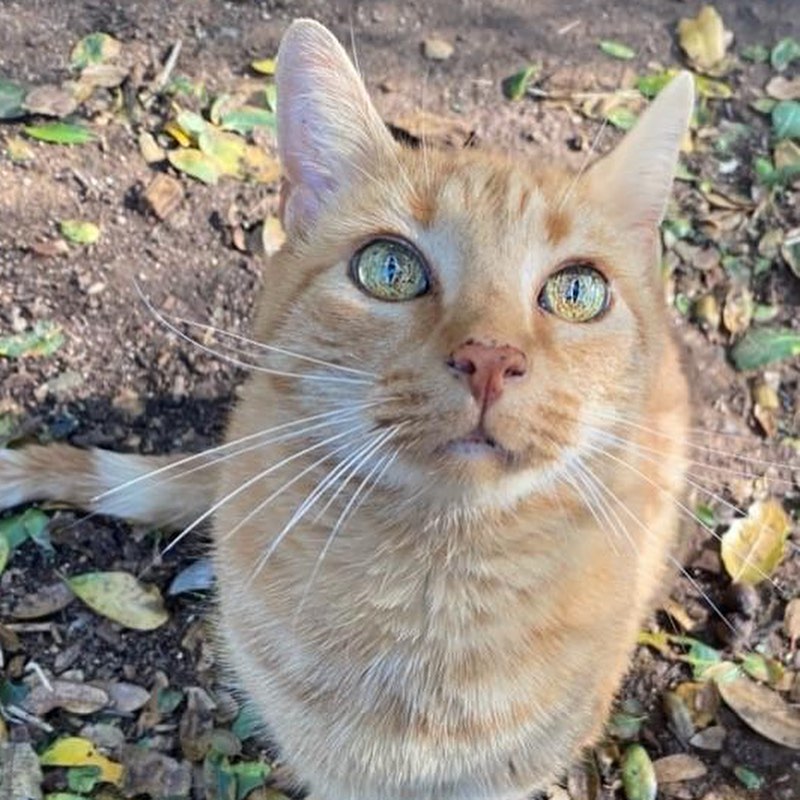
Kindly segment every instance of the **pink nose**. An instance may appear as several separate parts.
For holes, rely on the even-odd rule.
[[[488,345],[472,340],[468,340],[453,352],[446,364],[456,373],[464,376],[472,394],[479,405],[485,409],[494,403],[502,395],[507,379],[525,376],[527,367],[525,354],[520,350],[510,345],[495,346]]]

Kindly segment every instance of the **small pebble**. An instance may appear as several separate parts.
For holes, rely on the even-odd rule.
[[[432,37],[424,40],[423,45],[423,54],[426,59],[434,61],[444,61],[450,58],[454,52],[454,46],[449,42],[443,39],[435,37]]]

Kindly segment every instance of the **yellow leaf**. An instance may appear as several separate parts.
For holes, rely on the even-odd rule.
[[[728,574],[736,581],[753,585],[769,577],[783,559],[786,541],[791,529],[791,520],[780,504],[774,498],[754,503],[749,509],[747,517],[735,520],[723,536],[721,542],[721,558]]]
[[[724,59],[727,47],[730,42],[730,34],[725,30],[722,19],[714,7],[709,5],[702,8],[696,18],[689,18],[681,19],[678,25],[678,32],[680,45],[693,65],[702,70],[709,70],[716,66]]]
[[[192,140],[188,133],[175,121],[169,121],[164,127],[164,131],[168,134],[182,147],[190,147]]]
[[[277,180],[280,176],[281,170],[278,160],[265,151],[264,149],[255,145],[248,145],[244,151],[243,166],[245,176],[261,183],[270,183]]]
[[[57,741],[39,756],[40,764],[44,766],[72,767],[79,766],[94,766],[100,769],[101,779],[105,782],[120,785],[123,773],[123,766],[111,760],[99,753],[91,741],[78,737],[66,737]]]
[[[272,58],[267,58],[263,59],[259,59],[251,61],[251,68],[258,73],[271,76],[274,75],[276,67],[276,59]]]
[[[243,164],[247,143],[243,138],[235,134],[223,132],[210,127],[198,136],[198,145],[200,150],[215,161],[221,174],[236,177],[243,177]]]
[[[87,573],[69,578],[66,582],[80,599],[96,612],[132,629],[141,630],[153,630],[168,621],[168,614],[163,605],[163,600],[157,587],[141,583],[132,575],[125,572],[112,571]]]

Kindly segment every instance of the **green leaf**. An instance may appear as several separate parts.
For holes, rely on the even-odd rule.
[[[539,68],[538,65],[528,65],[528,66],[501,81],[501,89],[504,96],[508,99],[514,101],[518,101],[524,96],[529,84],[538,72]]]
[[[11,547],[9,541],[5,536],[0,535],[0,574],[1,576],[8,562],[11,552]]]
[[[233,723],[231,730],[242,742],[257,735],[263,730],[263,723],[261,717],[252,705],[245,704],[240,711]]]
[[[32,330],[6,337],[0,337],[0,357],[14,358],[29,357],[45,357],[53,354],[64,343],[64,337],[60,327],[55,323],[47,321],[37,321]]]
[[[700,680],[705,677],[708,670],[722,662],[722,660],[720,652],[709,646],[701,642],[690,637],[677,637],[672,640],[689,646],[688,652],[678,658],[690,665],[693,671],[693,676],[695,680]]]
[[[44,796],[44,800],[87,800],[85,795],[80,795],[69,792],[56,792],[47,794]]]
[[[209,124],[201,115],[191,111],[183,110],[177,114],[177,122],[183,130],[192,135],[196,138],[209,128]]]
[[[619,105],[609,109],[605,116],[608,121],[615,127],[623,131],[627,131],[633,128],[638,118],[635,112],[626,106]]]
[[[93,765],[85,765],[71,768],[67,770],[67,784],[70,791],[86,793],[91,792],[100,780],[102,772],[99,766]]]
[[[0,704],[6,707],[12,705],[18,706],[22,704],[31,691],[25,684],[12,682],[12,681],[0,678]]]
[[[713,529],[716,526],[717,522],[714,510],[711,506],[702,503],[698,503],[695,508],[695,514],[700,521],[706,526]]]
[[[730,353],[731,360],[736,368],[740,370],[753,370],[768,364],[794,357],[800,355],[800,332],[789,328],[751,328],[733,347]]]
[[[213,185],[218,182],[220,175],[220,169],[215,159],[196,148],[183,148],[168,152],[167,156],[170,163],[177,169],[207,184]]]
[[[657,793],[657,782],[654,767],[645,749],[640,745],[634,744],[627,749],[622,759],[622,781],[626,800],[655,800]]]
[[[777,71],[781,72],[788,68],[795,60],[800,59],[800,42],[796,39],[787,37],[779,41],[773,48],[770,54],[770,61],[773,68]]]
[[[772,98],[766,97],[760,97],[750,103],[750,107],[759,113],[764,114],[770,114],[776,106],[778,101]]]
[[[789,138],[800,138],[800,102],[792,100],[778,102],[773,109],[771,115],[773,131],[776,137],[780,139]]]
[[[24,117],[27,113],[22,104],[26,95],[27,91],[22,85],[4,79],[0,79],[0,120],[12,120]]]
[[[67,579],[67,583],[79,598],[96,612],[129,628],[139,630],[152,630],[164,624],[168,619],[161,595],[157,587],[141,583],[132,575],[126,572],[112,571],[87,573]]]
[[[236,781],[236,800],[244,800],[254,789],[263,787],[272,770],[270,766],[262,762],[241,762],[229,768],[231,772],[235,777]]]
[[[620,42],[612,40],[603,40],[599,42],[599,49],[605,54],[620,60],[629,60],[634,58],[636,54],[632,48]]]
[[[742,659],[741,666],[744,671],[754,679],[760,682],[770,684],[774,686],[778,684],[783,677],[785,672],[784,668],[780,662],[774,659],[755,652],[751,652],[746,654]]]
[[[62,220],[59,224],[59,230],[64,238],[73,243],[87,245],[97,242],[100,237],[101,232],[99,227],[95,224],[88,221],[74,220]]]
[[[677,70],[667,70],[662,72],[638,77],[636,81],[636,87],[646,98],[654,98],[671,80],[677,74]]]
[[[220,125],[222,129],[237,132],[245,136],[257,128],[266,128],[274,130],[276,125],[275,113],[267,109],[249,105],[245,105],[222,114],[220,118]]]
[[[733,770],[736,777],[747,790],[754,791],[762,788],[765,784],[765,779],[753,771],[743,766],[735,766]]]
[[[199,149],[207,156],[214,160],[221,174],[236,177],[242,177],[242,164],[247,144],[245,140],[236,134],[223,132],[210,127],[199,135],[198,142]]]
[[[745,47],[741,52],[741,57],[744,59],[753,63],[763,63],[769,60],[770,56],[770,52],[769,48],[762,44],[755,44]]]
[[[95,139],[95,134],[83,125],[58,121],[24,127],[24,133],[32,138],[50,143],[70,145],[84,144]]]
[[[91,64],[99,64],[112,59],[118,55],[121,49],[120,42],[108,34],[100,32],[96,32],[88,35],[79,41],[72,51],[70,58],[70,65],[73,69],[80,70]]]

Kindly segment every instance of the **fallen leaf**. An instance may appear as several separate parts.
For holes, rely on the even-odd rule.
[[[264,253],[268,256],[270,256],[277,252],[283,244],[286,237],[280,219],[274,216],[270,216],[264,220],[262,230],[262,245]]]
[[[736,680],[718,682],[719,691],[726,704],[746,723],[758,733],[774,742],[796,750],[800,750],[800,709],[795,708],[786,703],[776,691],[754,682],[748,678],[741,678]]]
[[[739,765],[734,767],[733,772],[742,785],[749,791],[754,791],[762,788],[765,784],[765,779],[752,770],[748,768]]]
[[[41,800],[42,796],[41,785],[43,778],[38,758],[32,746],[27,742],[0,742],[0,799],[5,800],[16,800],[21,797],[27,800]]]
[[[83,683],[56,679],[51,681],[49,686],[38,684],[30,692],[22,705],[25,709],[38,716],[43,716],[56,708],[62,708],[71,713],[82,715],[92,714],[109,705],[109,695],[104,691],[96,687]]]
[[[599,49],[605,54],[620,60],[629,60],[634,58],[636,54],[632,48],[620,42],[612,40],[604,40],[599,42]]]
[[[438,37],[430,37],[423,41],[422,49],[424,57],[429,60],[438,61],[443,61],[448,59],[454,54],[454,47],[450,42]]]
[[[22,597],[12,606],[11,614],[15,619],[22,620],[38,619],[60,611],[72,602],[74,596],[70,589],[62,582],[41,586],[32,593]]]
[[[183,149],[170,151],[167,155],[169,162],[177,169],[198,180],[210,185],[214,185],[218,182],[220,175],[220,169],[215,159],[198,149],[194,148]]]
[[[30,90],[23,101],[24,108],[31,113],[56,117],[63,117],[72,113],[76,110],[78,103],[72,94],[59,86],[51,85],[43,85]]]
[[[62,236],[70,242],[76,244],[87,245],[96,243],[99,240],[101,233],[100,227],[89,221],[70,219],[72,220],[62,220],[59,224],[59,229]]]
[[[696,748],[709,751],[718,752],[723,748],[727,734],[726,729],[720,725],[715,725],[699,732],[690,738],[689,743]]]
[[[250,67],[258,73],[270,76],[275,74],[275,71],[277,66],[277,62],[275,58],[266,58],[264,59],[259,59],[251,61]]]
[[[82,86],[91,89],[96,87],[110,89],[120,86],[128,76],[129,72],[128,68],[112,64],[99,63],[88,65],[82,72],[78,83]]]
[[[107,782],[119,785],[123,776],[123,769],[122,765],[111,760],[97,751],[93,743],[86,739],[78,737],[66,737],[56,741],[39,756],[40,765],[47,766],[72,767],[77,766],[95,766],[100,768],[102,779]]]
[[[729,292],[723,305],[722,320],[727,330],[733,334],[740,334],[747,330],[752,322],[754,305],[754,297],[748,288],[733,286]]]
[[[708,771],[704,763],[699,759],[688,754],[675,754],[657,759],[653,764],[653,768],[658,785],[697,779],[704,776]]]
[[[622,771],[622,784],[627,800],[656,800],[658,784],[653,765],[645,749],[641,745],[635,744],[628,747],[622,759],[621,767]]]
[[[778,100],[795,100],[800,99],[800,76],[790,80],[782,76],[774,76],[768,83],[766,87],[766,91],[769,96]]]
[[[619,130],[626,131],[631,130],[635,124],[638,118],[637,114],[631,109],[623,105],[617,105],[609,110],[605,116],[606,120]]]
[[[150,693],[142,687],[131,683],[123,682],[114,682],[105,684],[101,687],[109,696],[111,705],[115,711],[124,714],[130,714],[142,708],[148,701],[150,697]]]
[[[192,138],[174,119],[165,124],[164,128],[164,132],[170,136],[183,148],[188,148],[192,143]]]
[[[209,126],[198,134],[198,146],[201,151],[215,161],[219,170],[220,174],[239,178],[243,177],[243,160],[247,144],[245,140],[236,134],[223,132]]]
[[[265,128],[274,130],[276,126],[276,120],[274,112],[268,109],[249,105],[244,105],[221,114],[219,122],[220,126],[223,130],[232,131],[243,135],[247,135],[257,128]]]
[[[125,767],[125,774],[123,788],[126,797],[145,795],[156,797],[190,797],[192,785],[192,768],[190,763],[181,763],[146,747],[138,745],[129,745],[122,748],[120,758]]]
[[[11,550],[10,544],[6,538],[0,535],[0,574],[1,576],[8,562],[10,556]]]
[[[790,37],[780,39],[773,48],[770,54],[770,63],[775,70],[781,72],[787,69],[795,60],[800,59],[800,41]]]
[[[180,207],[184,197],[183,188],[180,181],[169,175],[160,172],[152,181],[143,194],[144,201],[157,217],[162,220],[166,219]]]
[[[103,32],[94,32],[84,37],[75,45],[70,56],[70,66],[74,69],[81,70],[91,64],[99,64],[117,57],[121,50],[121,43],[113,37]]]
[[[800,332],[789,328],[777,328],[761,327],[748,330],[745,334],[733,347],[730,352],[731,359],[735,367],[740,370],[753,370],[771,363],[800,355]]]
[[[154,136],[150,133],[146,131],[142,131],[139,135],[138,142],[140,153],[147,164],[153,164],[158,163],[166,159],[166,153],[163,148],[158,145]]]
[[[800,596],[789,601],[784,612],[783,628],[786,635],[789,639],[791,649],[794,650],[797,644],[797,640],[800,639]]]
[[[391,120],[393,126],[407,133],[413,138],[426,142],[432,142],[458,146],[463,146],[473,131],[463,120],[447,117],[424,111],[413,111]]]
[[[0,120],[12,120],[24,117],[27,113],[23,105],[27,89],[20,84],[0,78]]]
[[[23,128],[24,133],[32,138],[50,143],[69,145],[78,145],[87,143],[96,139],[95,134],[83,125],[58,121],[47,123],[41,125],[27,126]]]
[[[14,358],[31,357],[43,357],[51,355],[64,343],[64,337],[60,327],[56,324],[48,321],[39,321],[34,324],[33,330],[5,337],[0,337],[0,357]]]
[[[785,674],[785,670],[782,664],[774,658],[770,658],[759,653],[755,652],[749,652],[741,659],[741,665],[744,672],[754,679],[762,683],[768,684],[774,688],[779,684]]]
[[[29,143],[25,141],[22,137],[16,136],[11,136],[5,143],[5,151],[9,159],[16,164],[21,164],[29,162],[34,159],[34,153]]]
[[[721,538],[721,557],[726,570],[733,580],[748,584],[756,584],[769,577],[784,557],[785,544],[791,530],[791,519],[777,500],[770,499],[765,501],[757,501],[749,508],[747,517],[735,520]]]
[[[129,628],[140,630],[152,630],[164,624],[169,618],[157,587],[140,583],[136,578],[127,572],[89,572],[69,578],[67,582],[76,595],[96,612]]]
[[[800,102],[793,100],[779,101],[771,111],[771,116],[773,132],[778,139],[793,138],[800,138]]]
[[[213,587],[214,577],[213,562],[208,558],[202,558],[193,562],[176,576],[171,583],[167,592],[169,596],[173,596],[189,592],[205,591]]]
[[[718,66],[725,57],[727,48],[732,39],[731,34],[725,30],[722,19],[719,14],[713,6],[705,5],[695,18],[685,18],[680,20],[678,26],[679,44],[686,54],[691,64],[702,70],[706,71]]]
[[[528,66],[501,81],[501,91],[506,98],[513,101],[517,101],[523,98],[530,83],[538,72],[538,65],[528,65]]]
[[[769,48],[762,44],[754,44],[746,47],[742,49],[741,54],[742,58],[753,63],[766,63],[770,58],[770,52]]]

